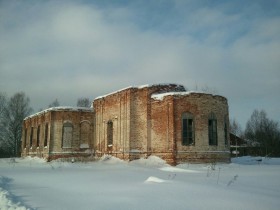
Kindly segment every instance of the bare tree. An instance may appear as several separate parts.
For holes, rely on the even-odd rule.
[[[91,102],[90,102],[89,98],[79,98],[77,101],[77,106],[80,107],[90,107],[91,106]]]
[[[229,130],[230,128],[230,133],[231,133],[239,137],[241,137],[243,134],[241,126],[235,119],[230,119],[230,126]]]
[[[6,148],[12,155],[17,156],[20,154],[21,138],[22,130],[22,124],[25,117],[29,115],[32,111],[29,104],[30,102],[29,98],[23,92],[19,92],[14,95],[8,102],[4,112],[4,124],[3,122],[4,130],[4,136],[5,144]]]
[[[60,104],[58,100],[59,99],[55,99],[51,104],[50,103],[48,107],[50,108],[52,107],[56,107],[60,106]]]
[[[0,121],[2,119],[4,112],[7,102],[7,98],[5,93],[0,92]]]
[[[237,136],[240,137],[242,136],[242,129],[239,123],[234,119],[230,119],[230,125],[229,130],[230,128],[230,133],[234,134],[234,141],[230,143],[234,144],[233,143],[235,144],[235,152],[236,156],[238,155],[238,151],[237,147],[238,145],[238,141],[237,143],[238,139]]]
[[[258,111],[259,110],[254,110],[251,116],[246,125],[245,133],[245,137],[250,140],[258,142],[261,146],[262,152],[262,154],[273,156],[280,156],[280,131],[278,122],[273,121],[268,118],[266,113],[264,110]]]
[[[4,140],[5,142],[5,130],[6,130],[4,125],[5,119],[4,121],[4,116],[7,104],[7,98],[5,94],[1,92],[0,93],[0,157],[6,157],[6,153],[5,146],[6,146]]]

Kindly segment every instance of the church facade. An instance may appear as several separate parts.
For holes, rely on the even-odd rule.
[[[125,160],[132,160],[151,155],[155,155],[165,159],[168,163],[175,164],[183,162],[229,162],[230,158],[229,147],[229,116],[227,99],[221,96],[198,92],[188,92],[183,86],[174,84],[160,84],[158,85],[148,85],[137,87],[130,87],[96,98],[93,102],[92,108],[82,108],[60,107],[48,109],[26,118],[23,123],[22,148],[22,156],[37,156],[51,160],[59,158],[80,158],[99,157],[105,154],[109,154]]]

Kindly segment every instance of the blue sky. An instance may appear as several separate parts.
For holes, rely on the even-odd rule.
[[[31,105],[35,111],[41,108],[46,108],[56,97],[62,105],[75,105],[78,97],[88,97],[92,100],[96,97],[128,86],[169,82],[183,84],[188,90],[199,89],[207,87],[215,92],[228,98],[231,118],[235,118],[244,127],[254,109],[265,109],[269,117],[279,122],[280,117],[280,35],[280,1],[271,0],[237,1],[172,0],[88,1],[52,1],[28,0],[24,1],[2,0],[0,4],[0,91],[6,93],[10,96],[19,91],[23,91],[31,98]]]

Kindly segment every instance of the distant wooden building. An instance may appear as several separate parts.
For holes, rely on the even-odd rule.
[[[99,157],[105,154],[110,154],[123,159],[131,160],[152,155],[156,155],[173,164],[184,162],[208,162],[219,161],[230,162],[229,137],[229,119],[227,99],[221,96],[198,92],[187,92],[183,86],[174,84],[161,84],[157,85],[148,85],[137,87],[129,87],[94,99],[92,109],[76,108],[56,108],[48,109],[26,118],[23,123],[22,156],[29,155],[43,157],[50,160],[63,157]]]
[[[239,137],[232,133],[230,133],[230,149],[231,155],[232,157],[241,156],[245,156],[249,155],[254,156],[260,155],[260,145],[256,142],[250,142]]]

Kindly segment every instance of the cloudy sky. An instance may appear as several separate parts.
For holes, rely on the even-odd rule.
[[[75,106],[78,97],[87,97],[93,100],[95,97],[129,86],[159,83],[176,83],[183,84],[188,90],[207,87],[219,94],[228,98],[230,110],[230,118],[234,118],[244,127],[254,109],[266,109],[269,118],[279,121],[280,113],[280,1],[274,0],[260,0],[248,1],[240,0],[230,1],[222,0],[218,1],[200,0],[130,0],[84,1],[27,0],[23,1],[5,0],[0,0],[0,91],[10,96],[19,91],[24,91],[29,97],[34,111],[45,108],[57,98],[61,105]]]

